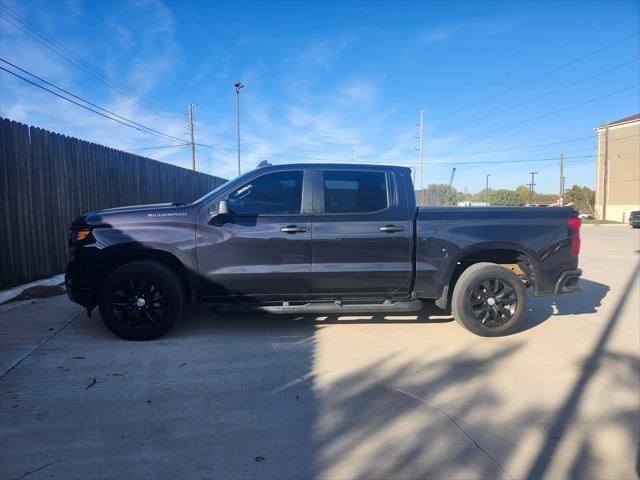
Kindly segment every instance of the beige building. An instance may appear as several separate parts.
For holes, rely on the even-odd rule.
[[[597,218],[622,222],[628,221],[630,211],[640,210],[640,113],[597,127],[598,154],[596,172],[596,203],[595,208]]]

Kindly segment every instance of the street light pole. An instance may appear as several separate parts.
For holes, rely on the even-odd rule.
[[[488,207],[490,203],[489,190],[489,177],[492,175],[490,174],[486,174],[486,203]]]
[[[564,161],[563,152],[560,152],[560,185],[559,200],[558,202],[559,206],[563,206],[564,202]]]
[[[236,93],[236,105],[237,127],[237,161],[238,175],[242,174],[241,173],[241,167],[240,146],[240,116],[239,97],[240,89],[245,87],[240,81],[236,81],[234,85]]]
[[[420,174],[420,186],[421,192],[423,189],[423,133],[423,115],[425,110],[421,108],[420,113],[420,125],[419,148],[419,152]]]

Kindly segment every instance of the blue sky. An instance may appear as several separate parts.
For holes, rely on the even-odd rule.
[[[254,167],[261,158],[274,163],[353,160],[357,143],[357,161],[407,165],[416,164],[419,110],[424,108],[424,183],[447,183],[453,166],[457,168],[454,186],[460,190],[477,191],[484,187],[485,173],[491,173],[491,188],[514,188],[529,181],[528,171],[537,170],[537,191],[557,192],[559,151],[565,152],[567,184],[595,184],[595,126],[640,112],[640,3],[636,1],[594,2],[323,2],[251,3],[134,1],[130,2],[18,2],[2,0],[0,27],[0,57],[66,90],[138,123],[187,141],[186,109],[189,101],[195,101],[196,141],[210,146],[197,148],[199,170],[225,177],[235,176],[235,79],[246,85],[241,93],[243,170]],[[139,149],[179,143],[122,126],[62,100],[1,71],[0,114],[5,117],[122,149]],[[16,15],[76,56],[73,63],[54,53],[15,25],[21,23],[9,14]],[[173,147],[135,151],[159,160],[187,167],[191,164],[189,147]],[[95,69],[109,77],[109,81],[97,81]]]

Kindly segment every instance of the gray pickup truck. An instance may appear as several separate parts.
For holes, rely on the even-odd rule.
[[[190,204],[162,204],[115,208],[87,213],[74,220],[69,231],[70,260],[65,279],[70,298],[91,311],[97,304],[105,324],[116,334],[127,339],[146,340],[165,334],[182,315],[186,300],[215,304],[220,308],[256,309],[278,313],[408,312],[420,310],[423,300],[432,299],[443,309],[451,308],[454,318],[470,331],[483,336],[502,336],[516,329],[527,312],[527,286],[538,296],[568,293],[578,291],[580,241],[578,212],[570,208],[453,207],[417,208],[409,169],[403,167],[335,164],[298,164],[261,167],[230,181]]]

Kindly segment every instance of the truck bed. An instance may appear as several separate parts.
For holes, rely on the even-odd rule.
[[[416,296],[424,298],[438,298],[459,265],[473,260],[474,251],[482,251],[485,258],[489,249],[495,262],[528,265],[530,278],[536,295],[552,295],[555,281],[563,271],[577,268],[577,257],[570,254],[571,232],[568,226],[568,218],[577,216],[577,212],[571,207],[420,207],[416,209],[415,236],[416,273],[415,286]]]

